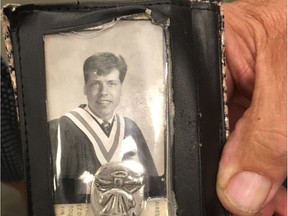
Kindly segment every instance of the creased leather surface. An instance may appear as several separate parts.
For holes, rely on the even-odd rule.
[[[42,6],[30,5],[18,7],[14,12],[7,7],[4,11],[10,21],[10,30],[14,51],[18,90],[21,128],[26,171],[28,210],[28,215],[53,216],[53,197],[51,156],[45,99],[46,95],[43,34],[56,32],[60,29],[72,30],[80,26],[94,25],[102,21],[124,15],[142,12],[147,8],[159,11],[170,19],[171,23],[170,28],[173,84],[173,98],[175,107],[173,161],[173,189],[175,193],[178,206],[177,216],[202,215],[215,216],[226,215],[217,198],[215,188],[216,176],[221,149],[224,142],[222,96],[220,25],[220,16],[219,5],[212,3],[207,3],[179,1],[150,1],[143,3],[119,3],[117,7],[114,3],[101,3],[73,4]]]

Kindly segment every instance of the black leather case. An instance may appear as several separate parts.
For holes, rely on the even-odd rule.
[[[43,35],[48,32],[54,32],[58,29],[71,28],[77,26],[130,14],[143,12],[146,8],[157,11],[170,19],[170,38],[173,84],[173,99],[175,107],[174,128],[174,145],[172,155],[173,169],[173,188],[178,206],[177,215],[182,216],[194,215],[199,216],[219,216],[229,215],[222,207],[218,201],[215,188],[218,163],[223,145],[225,143],[227,130],[224,95],[225,91],[223,69],[224,65],[223,46],[221,40],[223,29],[223,21],[220,11],[220,4],[215,2],[159,0],[151,0],[147,1],[136,1],[102,2],[47,5],[28,5],[15,7],[9,6],[4,9],[4,15],[10,20],[4,24],[9,27],[5,39],[9,42],[10,37],[13,49],[8,47],[11,71],[16,71],[17,91],[19,102],[19,113],[22,137],[27,193],[28,215],[47,216],[53,215],[53,190],[51,156],[51,148],[49,142],[49,130],[47,122],[46,94]]]

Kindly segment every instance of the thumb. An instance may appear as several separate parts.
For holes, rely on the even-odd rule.
[[[286,118],[287,120],[286,111],[287,107],[286,100],[286,47],[286,36],[276,34],[272,36],[261,27],[258,29],[255,37],[257,53],[255,61],[255,82],[253,94],[250,106],[238,121],[225,146],[220,161],[217,182],[217,192],[221,202],[227,210],[237,215],[256,215],[272,200],[279,189],[286,176],[286,169],[287,152],[286,141],[287,137]]]
[[[256,105],[248,110],[237,125],[234,132],[231,135],[226,145],[221,158],[218,175],[217,189],[218,195],[223,205],[231,212],[237,215],[253,215],[257,213],[268,203],[272,200],[286,176],[286,139],[284,133],[279,131],[275,125],[260,114],[262,112],[256,112],[257,107],[263,110],[261,106]],[[267,110],[268,114],[272,110]]]

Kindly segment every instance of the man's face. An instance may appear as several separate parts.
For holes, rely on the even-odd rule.
[[[84,88],[84,92],[87,97],[88,105],[92,112],[97,116],[103,120],[107,121],[111,119],[115,110],[118,105],[120,101],[121,90],[122,84],[119,78],[119,71],[116,69],[112,69],[108,75],[102,75],[100,76],[93,72],[88,74],[88,78]]]

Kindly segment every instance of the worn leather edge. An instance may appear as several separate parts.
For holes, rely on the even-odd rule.
[[[10,75],[11,79],[15,97],[17,96],[17,91],[16,78],[15,65],[14,60],[13,47],[10,35],[10,22],[7,16],[1,11],[2,27],[2,32],[5,46],[6,52],[8,59],[8,63]]]

